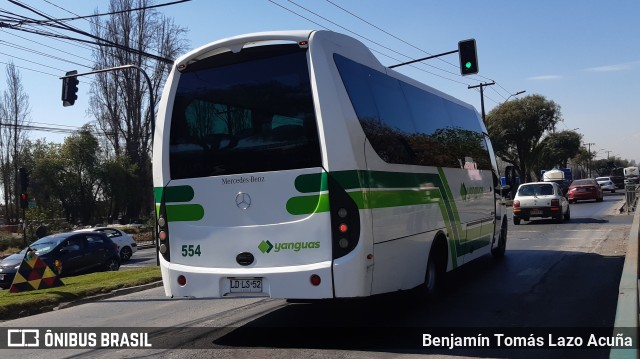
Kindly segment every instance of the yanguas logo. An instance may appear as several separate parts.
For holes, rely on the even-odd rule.
[[[267,241],[263,241],[259,244],[258,249],[263,253],[269,253],[273,250],[274,252],[278,252],[286,250],[290,250],[296,252],[298,252],[304,249],[315,249],[320,248],[320,241],[312,242],[290,242],[278,243],[272,244],[268,239]]]

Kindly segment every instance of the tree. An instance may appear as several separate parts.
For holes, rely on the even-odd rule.
[[[553,132],[544,137],[540,143],[540,155],[533,167],[534,173],[540,173],[540,170],[556,168],[567,168],[569,160],[575,157],[580,152],[582,137],[583,136],[574,131],[563,131],[561,132]]]
[[[132,200],[136,200],[138,197],[134,189],[128,184],[137,182],[137,169],[126,156],[117,156],[106,161],[104,168],[103,178],[104,184],[103,191],[107,214],[109,222],[119,218],[121,214],[121,210],[126,207],[127,203]]]
[[[36,211],[40,212],[42,218],[52,219],[61,217],[62,211],[61,201],[58,196],[58,188],[61,184],[56,181],[56,176],[64,169],[63,162],[60,156],[60,150],[62,145],[58,143],[46,142],[42,139],[34,141],[26,140],[23,158],[25,167],[30,169],[31,173],[30,180],[30,195],[32,199],[36,201],[37,207]]]
[[[104,41],[94,53],[95,68],[106,68],[132,64],[144,69],[151,79],[150,89],[142,74],[134,69],[115,72],[99,73],[91,87],[90,112],[96,119],[100,129],[107,137],[116,156],[126,156],[138,171],[135,182],[127,185],[139,195],[126,203],[126,208],[117,211],[131,218],[137,218],[143,211],[150,214],[152,206],[151,190],[152,186],[150,157],[152,135],[151,130],[155,115],[156,109],[149,106],[149,94],[158,100],[161,88],[170,69],[170,63],[149,59],[144,53],[154,52],[165,58],[174,58],[184,50],[186,44],[182,37],[186,30],[176,25],[172,21],[152,9],[139,10],[134,12],[122,12],[134,8],[143,8],[150,5],[151,1],[145,0],[110,0],[109,12],[113,14],[105,21],[97,20],[92,26],[92,32],[97,36],[122,46],[116,48]]]
[[[589,152],[585,146],[581,146],[579,149],[577,154],[573,157],[572,162],[574,165],[578,166],[578,173],[574,173],[574,178],[583,178],[588,176],[588,169],[592,168],[592,161],[594,157],[594,154]]]
[[[22,87],[21,76],[12,61],[6,66],[6,80],[7,88],[4,92],[0,104],[0,174],[2,179],[5,208],[5,221],[18,220],[20,212],[18,206],[20,193],[17,187],[18,184],[16,180],[19,166],[19,154],[28,133],[23,126],[29,123],[29,115],[30,111],[29,98]]]
[[[542,149],[541,141],[546,132],[554,130],[556,125],[561,119],[560,106],[538,94],[506,102],[492,109],[486,117],[487,128],[497,155],[507,162],[516,166],[521,176],[527,181],[531,181],[531,165],[535,163],[539,157]]]
[[[105,158],[91,127],[86,125],[66,139],[63,144],[46,143],[41,140],[34,143],[28,142],[30,146],[25,157],[32,168],[32,197],[37,200],[38,210],[42,213],[46,213],[52,218],[60,217],[60,211],[68,222],[89,224],[95,221],[98,202],[103,199],[104,167]]]

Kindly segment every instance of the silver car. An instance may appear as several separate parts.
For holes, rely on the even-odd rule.
[[[597,177],[595,181],[599,184],[603,191],[609,191],[612,193],[614,193],[616,189],[616,186],[610,177]]]
[[[98,232],[103,233],[117,245],[120,256],[122,262],[128,261],[131,257],[137,250],[137,244],[131,236],[125,232],[119,229],[111,227],[97,227],[93,228],[88,228],[75,231],[80,233],[80,231],[87,232]]]

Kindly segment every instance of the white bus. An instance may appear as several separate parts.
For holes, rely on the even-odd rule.
[[[359,297],[415,288],[426,295],[436,292],[445,273],[489,252],[502,257],[507,239],[507,213],[501,193],[495,158],[484,124],[474,107],[381,65],[366,46],[351,37],[328,31],[280,31],[249,34],[217,41],[194,50],[176,60],[161,98],[153,151],[153,170],[161,271],[167,296],[212,297],[257,296],[297,299]]]

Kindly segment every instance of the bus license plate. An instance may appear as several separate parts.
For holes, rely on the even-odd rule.
[[[243,278],[230,278],[230,293],[262,293],[262,279],[250,278],[251,279]]]

